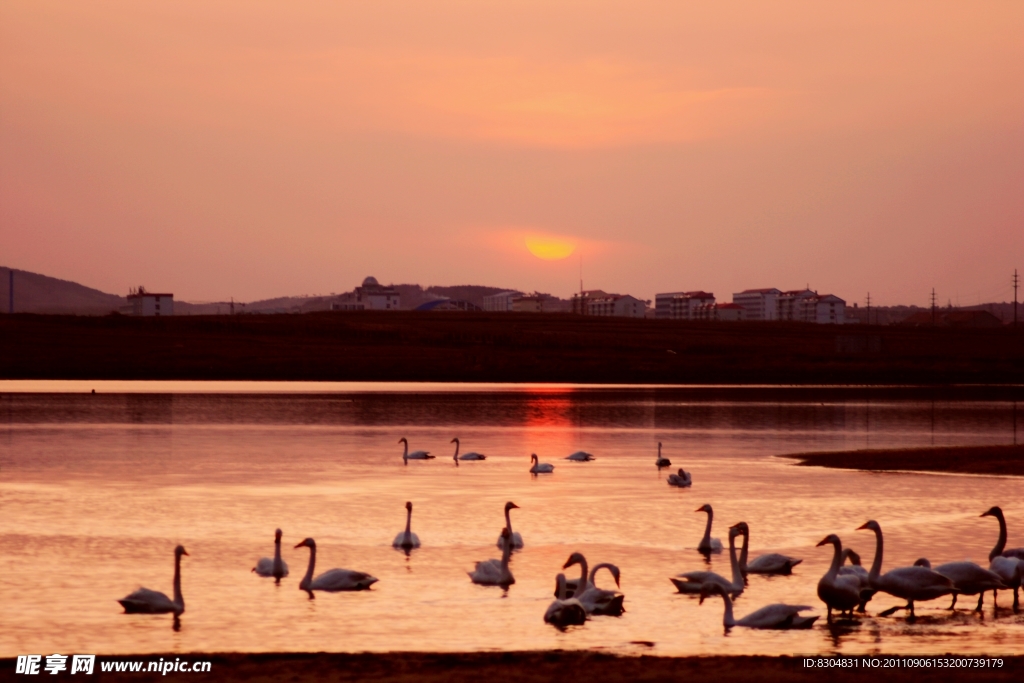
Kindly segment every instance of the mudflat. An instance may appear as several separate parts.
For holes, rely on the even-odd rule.
[[[816,466],[834,468],[881,471],[892,470],[1024,476],[1024,445],[938,447],[905,449],[879,449],[791,454],[780,456],[799,460],[798,466]]]

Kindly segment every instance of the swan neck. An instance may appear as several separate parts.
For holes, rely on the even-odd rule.
[[[275,540],[274,569],[274,571],[280,571],[282,566],[281,547],[281,541],[278,537]]]
[[[411,521],[412,509],[407,510],[407,521],[405,529],[406,538],[408,541],[408,537],[411,531]]]
[[[304,590],[308,590],[308,588],[311,584],[314,572],[316,557],[316,549],[315,546],[310,548],[310,552],[309,561],[306,573],[300,585],[300,589]]]
[[[843,551],[841,546],[841,542],[834,542],[834,556],[830,568],[825,577],[831,582],[835,580],[838,575],[839,570],[843,562]]]
[[[566,600],[566,580],[564,574],[559,574],[557,578],[556,594],[557,600]]]
[[[1007,528],[1004,516],[1002,513],[996,515],[999,526],[999,536],[996,544],[989,556],[990,561],[1003,553],[1007,540]]]
[[[508,544],[511,545],[512,541],[512,537],[513,531],[510,519],[510,509],[506,507],[505,511],[506,527],[509,532]]]
[[[705,531],[703,538],[702,545],[706,546],[710,544],[711,532],[713,517],[713,512],[708,512]]]
[[[590,585],[588,581],[588,564],[584,557],[580,562],[581,570],[581,577],[575,595],[578,596],[583,594],[588,589]]]
[[[184,611],[184,602],[181,589],[181,576],[180,571],[181,555],[176,554],[175,561],[175,567],[173,583],[174,603],[180,607],[181,611]]]
[[[722,593],[722,597],[724,602],[724,606],[723,625],[727,628],[734,626],[735,624],[732,601],[730,597],[727,593]]]
[[[730,534],[729,545],[730,560],[732,571],[732,582],[735,586],[742,587],[743,585],[743,577],[737,557],[737,553],[735,543],[735,536]]]
[[[876,540],[876,549],[875,554],[869,574],[869,582],[874,583],[879,578],[883,557],[883,536],[880,528],[875,530]]]
[[[743,533],[743,541],[741,549],[739,562],[741,569],[745,571],[747,567],[749,542],[749,532]]]
[[[503,572],[507,574],[509,565],[510,557],[511,556],[513,543],[510,535],[504,544],[501,565]]]

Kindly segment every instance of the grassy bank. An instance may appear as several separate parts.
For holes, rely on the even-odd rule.
[[[791,454],[782,457],[798,459],[801,466],[817,466],[834,468],[881,471],[888,470],[989,474],[1024,476],[1024,445],[1006,445],[1002,446],[974,446],[904,449],[877,449],[850,451]]]

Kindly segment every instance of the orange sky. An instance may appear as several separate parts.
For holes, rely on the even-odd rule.
[[[682,3],[673,1],[301,2],[189,0],[68,3],[4,0],[0,13],[0,264],[40,272],[121,294],[140,283],[190,301],[346,291],[371,274],[384,283],[485,284],[569,295],[578,285],[580,253],[586,286],[651,298],[658,291],[705,289],[727,302],[735,291],[756,287],[810,287],[860,302],[925,304],[934,285],[943,304],[1011,300],[1010,276],[1024,260],[1024,2],[863,2],[844,7],[818,1]],[[576,251],[566,260],[539,260],[526,249],[525,236],[546,234],[576,241]]]

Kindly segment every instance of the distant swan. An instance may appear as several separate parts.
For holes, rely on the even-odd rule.
[[[991,571],[987,570],[972,562],[966,561],[952,562],[933,567],[927,558],[919,558],[914,565],[929,568],[950,579],[953,583],[956,589],[953,595],[953,601],[948,609],[954,610],[959,595],[980,595],[975,611],[982,612],[984,591],[1008,588],[999,576]]]
[[[681,468],[678,468],[678,473],[669,475],[667,479],[668,485],[683,488],[692,486],[692,477],[690,473],[685,471]]]
[[[485,455],[480,453],[474,452],[465,453],[460,456],[459,452],[460,446],[460,441],[458,437],[451,439],[451,442],[456,444],[455,452],[453,456],[455,463],[458,467],[459,460],[468,461],[481,461],[486,459]]]
[[[414,451],[410,453],[408,450],[408,440],[403,436],[398,442],[404,444],[403,457],[404,464],[407,464],[408,460],[419,460],[432,459],[436,456],[431,455],[429,452],[420,450]]]
[[[509,569],[509,561],[511,553],[511,543],[509,543],[509,532],[507,528],[501,532],[505,542],[501,561],[493,559],[477,562],[474,571],[468,573],[472,582],[481,585],[496,585],[507,589],[510,585],[515,583],[514,577]]]
[[[514,532],[511,525],[510,514],[510,509],[520,509],[513,501],[509,501],[505,504],[504,511],[506,523],[505,528],[498,538],[497,547],[503,550],[506,544],[506,539],[510,539],[513,550],[523,549],[524,545],[522,537],[518,532]],[[507,535],[503,532],[508,531]]]
[[[700,604],[711,595],[718,595],[723,598],[725,609],[723,619],[723,624],[726,630],[736,626],[761,629],[809,629],[819,617],[799,615],[801,611],[813,609],[804,605],[791,605],[779,603],[769,605],[761,608],[738,620],[734,620],[732,602],[727,591],[717,584],[709,583],[704,586],[701,591]]]
[[[739,521],[735,526],[740,529],[743,535],[743,544],[741,549],[739,562],[742,573],[785,575],[791,575],[793,567],[801,563],[803,559],[795,558],[777,553],[770,553],[759,556],[748,563],[747,559],[750,533],[748,523]]]
[[[556,578],[556,598],[547,609],[544,616],[544,621],[562,629],[572,625],[580,625],[586,622],[587,612],[578,599],[566,597],[566,579],[564,574],[559,573]]]
[[[708,515],[704,534],[697,547],[698,551],[705,554],[714,553],[720,553],[722,550],[722,544],[720,539],[710,537],[713,519],[713,510],[710,504],[705,504],[694,512],[704,512]]]
[[[547,463],[540,463],[537,454],[531,454],[531,461],[532,465],[529,471],[533,474],[548,473],[553,473],[554,465]]]
[[[376,583],[378,579],[366,573],[344,569],[331,569],[313,578],[316,559],[316,544],[312,538],[307,538],[295,546],[295,548],[306,547],[310,549],[309,561],[307,571],[299,586],[300,590],[306,591],[311,599],[315,597],[313,591],[337,592],[344,591],[356,591],[368,589],[372,584]]]
[[[280,583],[281,578],[288,576],[289,572],[287,564],[281,559],[281,543],[282,533],[281,529],[275,529],[275,550],[273,558],[260,558],[256,566],[251,570],[261,577],[274,577],[277,584]]]
[[[408,550],[420,547],[420,541],[417,535],[411,531],[411,518],[413,506],[412,502],[406,502],[405,506],[407,510],[407,521],[405,530],[397,534],[393,542],[393,547]]]
[[[185,605],[181,590],[180,562],[183,555],[188,555],[183,546],[179,545],[174,549],[175,565],[173,583],[174,600],[169,599],[164,593],[141,587],[124,598],[117,601],[124,607],[125,613],[135,613],[152,614],[173,613],[176,619],[185,611]]]
[[[696,594],[701,592],[702,585],[709,583],[714,583],[719,585],[734,597],[740,595],[745,587],[744,581],[736,554],[735,539],[741,532],[735,527],[731,527],[729,533],[729,552],[732,577],[731,581],[714,572],[708,571],[697,571],[685,572],[669,579],[680,593]]]
[[[662,443],[658,441],[658,454],[656,460],[656,467],[659,469],[671,466],[671,461],[667,458],[662,457],[661,453],[662,447]]]
[[[587,462],[595,460],[594,456],[588,452],[582,451],[578,451],[571,454],[564,459],[579,462]]]
[[[854,608],[861,603],[861,579],[854,575],[839,573],[844,559],[844,551],[839,537],[835,534],[830,534],[817,544],[818,547],[829,544],[834,545],[834,553],[832,562],[828,571],[818,582],[817,591],[818,597],[827,605],[827,620],[830,624],[832,620],[832,610],[836,608],[841,614],[848,611],[851,617]]]

